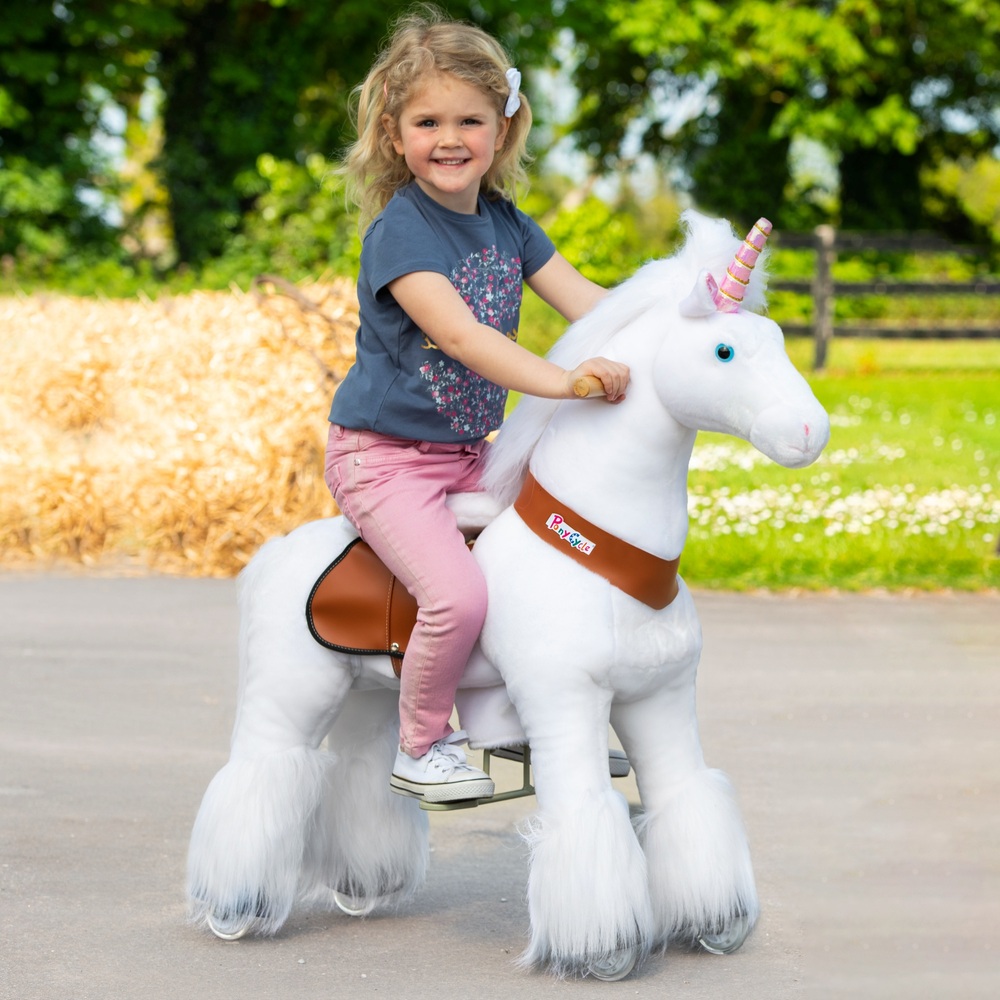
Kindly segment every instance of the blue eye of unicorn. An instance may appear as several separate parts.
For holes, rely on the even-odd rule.
[[[729,362],[735,357],[735,351],[731,346],[720,342],[715,349],[715,355],[717,359],[723,362]]]

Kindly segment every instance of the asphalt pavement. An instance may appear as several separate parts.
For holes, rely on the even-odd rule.
[[[235,587],[232,581],[46,574],[0,574],[0,997],[10,1000],[213,1000],[217,998],[453,1000],[613,997],[870,1000],[994,1000],[1000,993],[1000,597],[994,595],[696,595],[706,639],[698,692],[702,736],[708,762],[729,772],[738,791],[751,837],[762,908],[758,929],[738,953],[723,957],[671,948],[622,982],[562,981],[514,965],[527,940],[526,853],[517,829],[534,808],[530,798],[431,816],[432,858],[427,887],[401,912],[362,919],[298,910],[277,938],[224,943],[185,923],[184,871],[188,834],[204,788],[226,758],[236,692]],[[618,783],[632,803],[639,800],[631,778]]]

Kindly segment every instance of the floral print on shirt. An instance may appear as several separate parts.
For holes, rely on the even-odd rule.
[[[448,420],[453,432],[463,437],[482,438],[503,422],[507,391],[475,373],[454,359],[443,357],[420,365],[420,372],[439,414]],[[519,257],[505,257],[493,246],[472,254],[451,272],[450,280],[480,323],[493,327],[513,340],[517,339],[517,326],[522,295],[522,263]]]

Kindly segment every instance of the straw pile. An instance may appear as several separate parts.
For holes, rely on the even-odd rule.
[[[327,415],[332,392],[352,361],[358,306],[349,282],[295,288],[277,279],[258,279],[253,292],[199,293],[156,301],[106,301],[44,296],[0,299],[0,336],[3,346],[3,381],[0,387],[0,565],[7,567],[68,561],[90,567],[141,568],[204,575],[231,575],[241,568],[262,542],[307,520],[336,512],[322,477]]]

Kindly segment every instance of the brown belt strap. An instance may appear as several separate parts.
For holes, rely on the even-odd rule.
[[[539,537],[581,565],[606,579],[616,587],[650,607],[659,610],[670,604],[678,593],[677,574],[679,559],[665,560],[620,539],[591,523],[549,494],[529,473],[513,508],[529,528]]]

